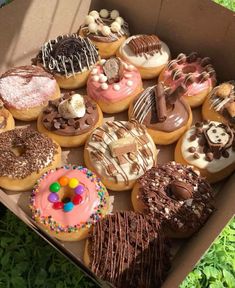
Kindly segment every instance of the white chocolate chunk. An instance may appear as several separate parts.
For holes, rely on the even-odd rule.
[[[112,10],[110,15],[111,17],[111,19],[117,19],[115,18],[119,17],[119,11],[117,10]]]
[[[97,68],[93,68],[91,72],[91,75],[94,75],[98,73],[98,69]]]
[[[103,83],[106,82],[107,82],[107,76],[103,75],[105,74],[100,74],[99,78],[99,82]]]
[[[127,66],[127,70],[132,71],[136,68],[131,64]]]
[[[131,87],[133,85],[133,81],[129,80],[127,82],[127,86]]]
[[[94,23],[95,21],[94,17],[90,15],[88,15],[85,17],[85,21],[84,21],[86,25],[89,25],[90,23]]]
[[[92,79],[94,82],[98,82],[99,80],[99,76],[98,75],[94,75],[92,78]]]
[[[121,87],[120,86],[119,84],[114,84],[113,87],[115,91],[119,91]]]
[[[108,27],[110,26],[106,26],[106,25],[102,27],[101,30],[102,35],[107,36],[109,36],[111,32],[110,28]]]
[[[109,15],[109,13],[107,9],[101,9],[99,13],[102,18],[107,18]]]
[[[98,19],[99,17],[99,13],[97,12],[99,11],[93,10],[88,14],[91,16],[95,19]]]
[[[98,29],[98,25],[95,23],[91,23],[88,25],[88,29],[90,33],[96,33]]]
[[[111,31],[114,32],[119,32],[121,29],[121,27],[119,23],[115,21],[111,24]]]
[[[124,19],[123,18],[119,16],[119,17],[116,18],[115,21],[116,22],[120,24],[121,27],[124,23]]]
[[[100,87],[101,87],[102,90],[107,90],[108,89],[108,85],[105,81],[104,83],[102,83]]]
[[[86,112],[86,106],[85,108],[84,98],[79,94],[74,94],[69,98],[64,100],[59,104],[58,109],[59,113],[61,114],[63,118],[67,119],[76,118],[80,118],[84,116]]]

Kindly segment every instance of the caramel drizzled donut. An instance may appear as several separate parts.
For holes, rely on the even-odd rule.
[[[132,288],[141,287],[149,288],[156,287],[160,287],[169,268],[169,247],[168,242],[164,241],[164,237],[157,220],[151,220],[140,214],[129,211],[124,212],[117,212],[113,215],[109,215],[95,225],[92,230],[86,246],[84,260],[85,262],[97,276],[114,284],[116,288],[123,287],[128,287]]]
[[[147,171],[143,176],[139,178],[137,183],[132,192],[132,202],[135,210],[140,211],[141,210],[155,218],[163,221],[163,225],[167,234],[172,237],[178,237],[182,238],[191,236],[195,232],[202,226],[214,209],[213,204],[213,192],[211,187],[208,182],[193,171],[189,166],[185,166],[174,162],[170,162],[166,164],[156,166]]]

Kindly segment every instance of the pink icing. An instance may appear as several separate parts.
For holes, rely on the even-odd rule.
[[[92,214],[97,211],[97,207],[100,203],[97,191],[95,182],[91,182],[84,173],[78,170],[67,170],[63,168],[47,175],[46,178],[42,179],[39,186],[38,191],[35,196],[34,204],[36,209],[40,209],[42,217],[52,216],[53,220],[63,226],[72,226],[87,222]],[[74,205],[74,208],[68,212],[64,212],[63,209],[57,210],[53,208],[53,203],[48,202],[48,196],[51,192],[50,193],[49,187],[52,183],[57,181],[61,176],[65,176],[69,178],[77,178],[81,184],[85,186],[86,190],[82,195],[83,201],[78,205]]]
[[[214,86],[215,83],[215,79],[216,78],[212,77],[207,80],[202,82],[195,82],[189,85],[187,85],[187,90],[185,94],[189,96],[193,96],[198,94],[204,90]],[[171,77],[172,70],[166,69],[163,74],[163,78],[162,79],[165,84],[170,87],[174,90],[181,84],[183,83],[185,78],[186,74],[174,81],[172,75]],[[199,59],[197,62],[189,63],[185,63],[181,64],[177,63],[177,65],[175,69],[177,69],[181,71],[187,66],[188,67],[194,67],[196,72],[192,72],[193,75],[197,77],[203,72],[203,68],[199,63]]]
[[[100,81],[96,81],[94,80],[94,76],[100,76],[100,74],[103,74],[103,69],[101,64],[96,65],[94,69],[97,69],[97,73],[95,74],[90,73],[87,84],[87,94],[92,98],[95,100],[103,99],[108,102],[116,102],[126,98],[132,94],[137,88],[140,85],[142,85],[142,82],[140,74],[136,68],[132,65],[127,65],[129,64],[124,63],[125,67],[124,68],[124,75],[123,79],[119,82],[112,84],[108,84],[108,82],[104,82],[109,86],[107,90],[102,89]],[[119,85],[120,89],[116,92],[114,88],[115,86],[113,85]]]
[[[56,91],[56,79],[51,79],[47,77],[43,77],[33,76],[30,81],[22,77],[10,75],[0,79],[0,94],[2,99],[7,107],[12,107],[18,109],[25,109],[34,107],[39,106],[47,102]]]

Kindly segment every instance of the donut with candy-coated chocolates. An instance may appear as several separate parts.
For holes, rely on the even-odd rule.
[[[187,56],[183,53],[179,54],[177,58],[169,62],[167,66],[163,69],[159,76],[158,81],[164,83],[164,85],[169,87],[174,91],[179,85],[183,84],[188,88],[183,96],[190,106],[194,108],[200,106],[204,102],[206,97],[210,92],[216,84],[216,74],[209,57],[200,58],[197,52],[193,52]]]
[[[64,241],[77,241],[86,238],[91,227],[94,223],[110,212],[111,206],[108,193],[105,187],[97,176],[88,169],[81,166],[64,166],[55,170],[51,170],[44,174],[38,181],[31,195],[30,207],[32,212],[32,216],[39,226],[46,231],[52,236]]]

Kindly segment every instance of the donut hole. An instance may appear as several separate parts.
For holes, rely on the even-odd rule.
[[[185,66],[182,68],[182,72],[185,74],[193,73],[196,72],[196,67],[192,65],[189,66],[188,64],[187,66]]]
[[[74,191],[75,190],[67,186],[65,187],[61,187],[60,191],[59,192],[59,197],[61,200],[61,202],[66,203],[70,201],[72,201],[73,198],[75,194]]]
[[[21,146],[13,146],[11,149],[11,150],[14,154],[17,158],[18,157],[22,156],[25,152],[25,148]]]

